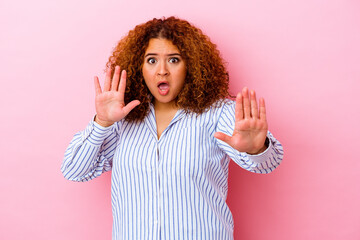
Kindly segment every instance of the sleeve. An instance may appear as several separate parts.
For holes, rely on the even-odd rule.
[[[63,161],[61,166],[61,170],[65,178],[69,180],[82,182],[90,180],[99,176],[104,172],[111,170],[112,166],[112,161],[116,148],[118,137],[117,131],[118,123],[115,123],[111,126],[107,127],[103,127],[92,120],[84,130],[75,134],[65,152]]]
[[[280,142],[268,131],[267,136],[269,141],[269,145],[267,149],[263,152],[257,155],[251,155],[244,152],[240,152],[230,146],[226,143],[220,140],[216,139],[219,147],[237,164],[241,167],[247,170],[255,173],[259,173],[266,174],[271,172],[278,167],[281,162],[283,158],[283,148]],[[233,133],[235,122],[235,102],[229,101],[223,105],[216,128],[216,132],[222,132],[226,134],[231,136]]]

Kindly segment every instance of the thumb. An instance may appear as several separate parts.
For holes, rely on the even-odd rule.
[[[223,133],[219,132],[216,132],[214,135],[214,137],[229,144],[229,146],[232,138],[232,137]]]
[[[132,101],[126,105],[123,109],[125,113],[125,116],[128,115],[129,112],[141,103],[140,102],[139,100],[134,100]]]

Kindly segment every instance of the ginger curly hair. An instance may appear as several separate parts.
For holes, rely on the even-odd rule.
[[[149,40],[153,38],[161,38],[169,40],[178,48],[182,57],[185,61],[187,70],[185,82],[183,88],[175,100],[176,105],[187,113],[193,112],[198,114],[202,113],[214,104],[217,108],[221,101],[231,96],[228,90],[229,82],[229,75],[226,69],[224,60],[221,58],[219,50],[201,30],[184,20],[173,17],[168,18],[154,19],[142,24],[138,25],[119,41],[108,61],[106,66],[111,69],[113,74],[116,65],[127,72],[127,83],[124,100],[126,104],[133,100],[139,100],[141,103],[126,116],[125,120],[130,121],[142,121],[149,112],[149,104],[153,98],[146,84],[142,74],[142,68],[144,61],[144,55],[149,43]]]

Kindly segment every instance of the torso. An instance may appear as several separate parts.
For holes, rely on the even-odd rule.
[[[232,153],[231,149],[221,147],[213,136],[219,125],[229,130],[221,130],[226,133],[232,130],[233,123],[232,118],[235,107],[224,106],[230,110],[220,108],[210,109],[198,115],[192,113],[186,114],[183,109],[166,108],[160,109],[151,104],[149,113],[142,122],[131,122],[123,121],[118,124],[118,138],[116,150],[113,156],[112,171],[112,204],[114,212],[114,228],[117,235],[114,239],[143,239],[147,237],[154,239],[232,239],[233,225],[232,215],[226,204],[228,166],[230,158],[226,153]],[[226,114],[225,122],[220,120],[220,114]]]
[[[174,117],[177,111],[177,109],[168,109],[170,110],[163,111],[159,110],[155,110],[155,115],[157,131],[157,136],[159,140],[162,133],[168,126]]]

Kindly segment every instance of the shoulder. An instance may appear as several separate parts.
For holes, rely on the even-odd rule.
[[[223,117],[230,117],[234,116],[235,108],[235,101],[234,101],[230,99],[221,99],[214,103],[207,109],[202,113],[200,114],[193,113],[189,115],[192,118],[197,118],[204,119],[206,123],[207,122],[212,122],[215,124]]]
[[[212,112],[218,119],[222,114],[229,114],[234,113],[235,109],[235,104],[236,102],[230,99],[221,99],[213,104],[208,111]]]

